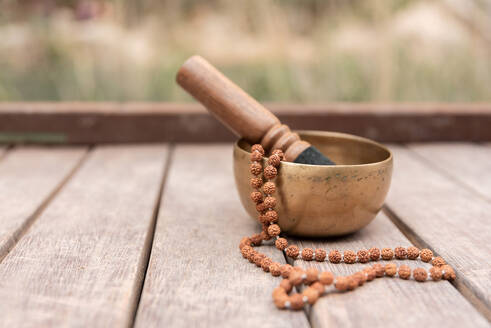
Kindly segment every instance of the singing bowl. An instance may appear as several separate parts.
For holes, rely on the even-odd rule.
[[[277,187],[275,195],[277,202],[276,209],[279,215],[279,224],[283,232],[292,235],[310,237],[323,237],[343,235],[357,231],[371,222],[382,207],[390,185],[393,166],[392,153],[384,146],[368,139],[343,133],[316,131],[298,131],[301,138],[313,145],[337,164],[333,166],[300,164],[288,162],[281,162],[275,182]],[[258,214],[250,195],[253,189],[250,185],[251,174],[249,170],[251,145],[242,139],[235,143],[233,152],[235,181],[242,205],[251,217],[257,220]],[[267,164],[264,158],[263,167]]]

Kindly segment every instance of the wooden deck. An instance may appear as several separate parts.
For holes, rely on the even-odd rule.
[[[232,145],[228,143],[214,144],[160,144],[73,146],[0,146],[0,327],[19,327],[75,326],[80,327],[206,327],[337,327],[489,327],[491,316],[491,144],[463,143],[434,143],[394,145],[395,163],[392,186],[384,209],[371,224],[361,231],[348,237],[324,240],[298,240],[303,246],[345,249],[378,246],[409,246],[428,247],[443,257],[457,270],[458,279],[452,284],[446,281],[421,283],[388,278],[378,279],[352,292],[328,294],[307,311],[293,312],[277,310],[272,303],[271,292],[280,281],[243,259],[238,250],[239,239],[261,229],[246,214],[235,191],[232,170]],[[364,264],[353,265],[295,261],[295,266],[314,266],[340,273],[354,272]],[[269,246],[261,246],[262,250],[278,262],[286,262],[284,254]]]

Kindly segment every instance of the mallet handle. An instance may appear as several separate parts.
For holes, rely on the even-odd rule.
[[[186,61],[179,70],[176,77],[177,82],[189,93],[200,102],[224,124],[237,135],[246,139],[252,143],[261,143],[265,149],[269,150],[280,148],[285,152],[286,161],[292,161],[311,144],[302,141],[296,133],[292,133],[288,127],[281,124],[277,117],[226,77],[200,56],[193,56]]]

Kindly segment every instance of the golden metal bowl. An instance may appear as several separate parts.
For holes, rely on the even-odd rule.
[[[385,147],[368,139],[347,134],[317,131],[299,131],[301,138],[309,142],[339,165],[332,166],[310,165],[282,162],[276,180],[277,190],[276,194],[279,223],[282,231],[291,235],[317,237],[321,237],[341,235],[357,231],[371,222],[382,207],[390,185],[393,165],[392,153]],[[234,172],[236,184],[242,204],[251,217],[256,219],[258,215],[250,196],[253,189],[250,185],[251,175],[249,171],[251,145],[241,139],[234,145]]]

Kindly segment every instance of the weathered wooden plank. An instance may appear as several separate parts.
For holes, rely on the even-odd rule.
[[[0,211],[1,215],[0,226],[0,262],[38,215],[44,206],[57,191],[79,164],[86,152],[86,148],[18,148],[10,151],[0,162]]]
[[[147,262],[151,238],[155,221],[154,214],[158,200],[168,148],[162,145],[144,146],[99,147],[94,150],[76,173],[0,265],[0,307],[2,314],[2,327],[49,327],[64,326],[97,327],[129,326],[132,322],[142,284],[144,270]]]
[[[394,153],[395,163],[392,186],[387,201],[388,208],[394,215],[394,220],[409,238],[417,244],[428,246],[438,254],[444,257],[456,270],[458,278],[455,284],[460,291],[470,300],[491,320],[491,268],[489,264],[489,256],[491,252],[491,245],[489,241],[491,234],[491,203],[458,183],[424,160],[412,151],[406,148],[393,146],[392,149]],[[471,159],[468,165],[472,165]]]
[[[421,156],[432,165],[436,167],[441,171],[447,174],[449,178],[475,191],[491,201],[491,146],[472,143],[430,143],[428,144],[413,144],[408,147]]]
[[[333,287],[312,307],[309,313],[312,327],[409,327],[489,327],[486,319],[447,281],[419,283],[413,280],[405,281],[401,279],[384,277],[365,284],[354,291],[342,293],[336,292]],[[330,239],[325,241],[315,240],[290,240],[301,248],[310,247],[315,248],[319,247],[327,250],[336,249],[343,251],[349,249],[356,251],[360,249],[368,249],[372,247],[395,247],[400,246],[407,247],[412,245],[382,212],[370,225],[356,233],[345,237]],[[305,268],[310,267],[315,267],[322,271],[329,270],[336,274],[344,275],[353,273],[362,269],[370,264],[333,264],[329,262],[308,262],[301,260],[296,260],[294,264]],[[430,267],[429,265],[418,261],[404,260],[406,261],[393,260],[399,264],[406,264],[412,267]]]
[[[240,238],[260,230],[258,224],[250,219],[241,206],[234,184],[231,161],[231,145],[195,146],[177,146],[167,180],[162,201],[148,270],[136,320],[136,327],[187,327],[191,326],[210,327],[306,327],[308,323],[303,312],[281,312],[276,310],[271,300],[271,292],[279,281],[242,258],[238,249]],[[278,262],[285,262],[282,252],[274,252],[272,247],[261,247]]]
[[[0,142],[41,142],[66,143],[153,142],[171,141],[178,142],[202,142],[233,141],[235,137],[199,104],[151,103],[94,103],[59,102],[55,103],[0,103]],[[282,122],[296,129],[329,130],[350,133],[386,142],[459,141],[491,141],[491,130],[487,128],[491,123],[491,104],[487,103],[478,104],[474,103],[460,104],[438,103],[377,104],[369,103],[326,103],[328,104],[310,105],[266,104],[279,118]]]

